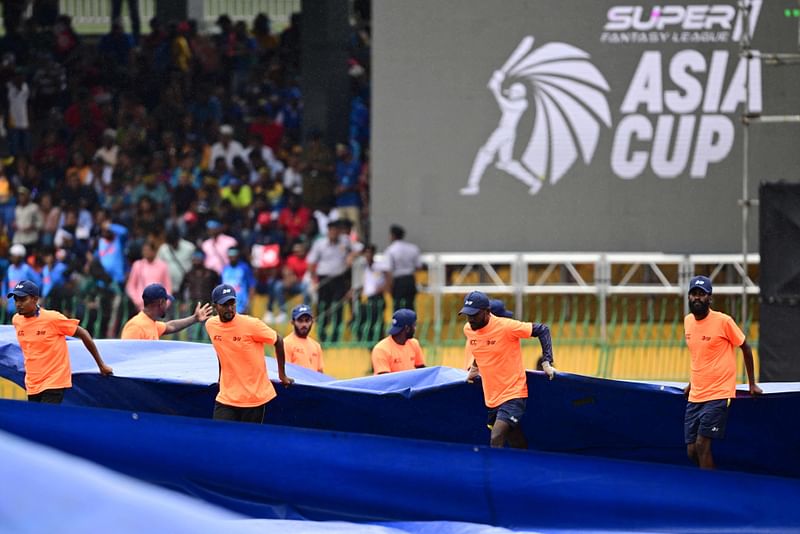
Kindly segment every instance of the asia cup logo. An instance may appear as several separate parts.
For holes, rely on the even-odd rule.
[[[460,195],[477,195],[480,191],[480,182],[487,168],[493,163],[496,168],[509,174],[526,186],[530,195],[537,194],[545,181],[555,184],[567,173],[579,156],[587,164],[591,163],[598,141],[602,125],[611,128],[611,115],[606,96],[609,89],[607,81],[597,68],[589,62],[590,54],[571,45],[559,42],[548,43],[534,50],[534,38],[526,35],[501,67],[493,73],[488,86],[500,109],[501,115],[498,125],[476,154],[466,187],[460,190]],[[514,150],[520,121],[528,107],[533,111],[533,125],[530,137],[520,157],[516,159]]]

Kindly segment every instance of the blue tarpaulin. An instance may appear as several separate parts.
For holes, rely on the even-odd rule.
[[[164,487],[173,488],[246,516],[263,518],[325,520],[377,523],[411,532],[481,532],[455,523],[423,523],[431,521],[461,522],[494,525],[516,530],[556,531],[561,530],[712,532],[796,531],[800,526],[800,480],[729,472],[709,472],[690,468],[532,451],[522,451],[275,426],[223,422],[165,415],[37,404],[8,400],[0,402],[0,430],[55,448]],[[41,484],[49,489],[58,489],[75,504],[74,514],[80,514],[78,481],[58,474],[42,478]],[[26,469],[6,456],[2,471],[26,485]],[[131,500],[134,507],[141,505],[140,499]]]
[[[268,405],[266,423],[316,429],[373,434],[467,444],[487,444],[489,439],[480,383],[466,384],[464,371],[440,367],[341,381],[308,370],[288,365],[297,383],[288,390],[277,384],[278,397]],[[539,372],[528,373],[530,396],[523,424],[531,449],[688,465],[683,440],[684,396],[678,386],[605,380],[563,373],[550,382]],[[102,377],[80,341],[69,341],[75,384],[66,396],[65,404],[210,418],[217,389],[218,363],[211,345],[168,341],[97,340],[99,349],[116,374],[112,377]],[[760,398],[738,397],[732,405],[726,438],[714,444],[715,458],[719,468],[796,477],[800,477],[800,427],[786,423],[786,415],[800,411],[800,393],[796,384],[766,384],[767,395]],[[24,376],[22,357],[11,327],[0,327],[0,375],[22,385]],[[277,377],[275,360],[267,358],[271,378]]]
[[[377,525],[336,521],[315,522],[304,520],[255,519],[125,476],[85,460],[0,431],[0,480],[6,482],[0,486],[0,529],[4,534],[54,532],[113,532],[117,534],[137,534],[147,531],[196,534],[207,532],[233,534],[317,534],[338,532],[352,534],[402,534],[406,533],[501,534],[511,532],[503,528],[460,522],[412,522]]]

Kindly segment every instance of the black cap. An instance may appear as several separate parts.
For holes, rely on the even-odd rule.
[[[231,285],[225,284],[219,284],[212,292],[212,302],[215,304],[223,304],[233,299],[236,299],[236,294],[235,290]]]
[[[174,297],[168,294],[165,288],[160,284],[150,284],[143,289],[142,298],[144,303],[146,304],[162,299],[166,299],[174,302]]]
[[[17,297],[32,296],[40,297],[40,291],[38,286],[33,282],[29,280],[23,280],[17,284],[12,291],[7,294],[7,298]]]

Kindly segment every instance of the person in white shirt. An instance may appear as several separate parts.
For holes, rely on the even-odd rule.
[[[277,175],[284,171],[285,166],[280,160],[276,158],[272,149],[268,146],[264,145],[262,136],[258,134],[251,134],[249,137],[249,142],[247,147],[244,151],[245,157],[245,161],[249,162],[252,168],[252,156],[253,152],[259,155],[261,160],[267,165],[273,175]],[[256,171],[259,169],[251,169]]]
[[[283,177],[283,182],[285,191],[289,191],[297,195],[302,195],[303,191],[302,163],[299,154],[293,152],[289,157],[288,162],[288,166],[284,172]]]
[[[8,113],[8,152],[13,156],[30,153],[30,135],[29,108],[28,103],[30,95],[29,87],[25,81],[23,70],[17,69],[11,82],[7,83]]]
[[[388,266],[383,262],[375,260],[376,248],[375,244],[369,244],[364,249],[362,253],[353,263],[353,272],[354,310],[357,310],[355,326],[356,338],[360,341],[377,342],[382,338],[385,328],[385,322],[384,317],[386,306],[384,295],[387,289],[388,277]]]
[[[94,155],[94,159],[102,159],[106,165],[112,167],[116,166],[119,151],[119,147],[116,143],[116,131],[110,128],[103,131],[102,146],[97,149]]]
[[[343,305],[351,282],[348,271],[354,257],[361,249],[360,244],[352,243],[346,233],[344,221],[335,221],[327,226],[327,236],[318,238],[312,245],[307,257],[308,267],[312,281],[312,286],[317,288],[318,302],[318,326],[317,330],[320,341],[338,342],[343,325]],[[327,330],[328,325],[332,325],[330,334]]]
[[[167,233],[166,239],[164,243],[160,245],[156,256],[168,265],[169,273],[173,289],[180,288],[186,273],[192,268],[192,256],[196,250],[196,246],[186,239],[181,238],[180,234],[177,228],[173,227]]]
[[[113,167],[102,158],[98,156],[96,156],[91,163],[90,169],[86,176],[84,185],[92,186],[98,193],[103,191],[104,187],[110,185],[113,177]]]
[[[218,141],[212,145],[209,161],[215,163],[220,156],[225,159],[229,171],[234,169],[234,159],[237,157],[247,161],[243,146],[240,142],[233,139],[233,135],[234,131],[232,126],[225,124],[220,127],[219,132],[220,136]]]
[[[31,191],[25,187],[20,186],[17,191],[17,205],[15,209],[15,218],[14,222],[15,230],[12,243],[24,245],[28,247],[33,247],[39,242],[39,234],[44,222],[39,206],[30,201]]]
[[[389,266],[391,277],[390,287],[393,300],[393,307],[395,311],[401,308],[407,308],[414,311],[416,290],[415,272],[421,267],[419,247],[404,240],[406,231],[398,225],[391,225],[390,230],[390,238],[391,242],[384,252]]]

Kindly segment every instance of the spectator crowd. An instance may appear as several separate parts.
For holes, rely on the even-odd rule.
[[[316,282],[307,254],[317,238],[350,241],[358,254],[369,237],[366,215],[369,202],[369,18],[355,17],[348,70],[352,84],[349,138],[329,147],[322,131],[304,133],[301,52],[302,17],[295,13],[285,31],[273,34],[269,17],[259,13],[250,23],[220,16],[213,32],[200,31],[195,21],[149,21],[149,31],[140,36],[126,34],[118,20],[98,39],[77,34],[68,15],[36,14],[0,38],[0,101],[3,105],[0,132],[0,268],[4,295],[22,279],[38,282],[47,306],[82,318],[88,314],[102,335],[114,336],[125,319],[142,309],[142,288],[157,282],[189,306],[206,300],[220,281],[236,288],[239,313],[248,311],[256,294],[267,302],[267,318],[285,322],[287,300],[294,296],[309,302]],[[15,302],[5,300],[5,323],[11,320]]]

